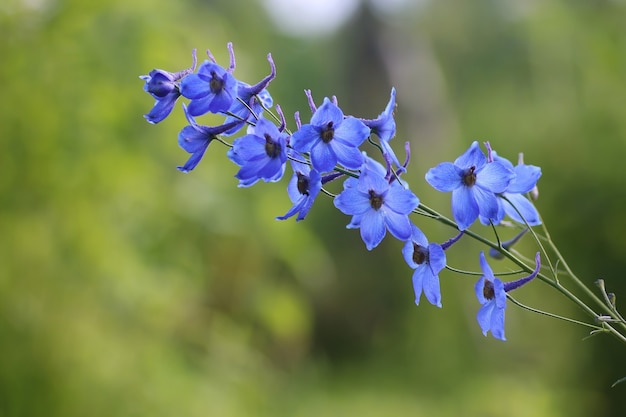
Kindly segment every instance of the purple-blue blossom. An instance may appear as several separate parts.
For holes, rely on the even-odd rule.
[[[372,130],[370,131],[378,136],[383,151],[383,155],[396,165],[398,167],[402,167],[395,153],[389,144],[389,141],[395,136],[396,130],[396,125],[393,112],[394,112],[396,105],[396,92],[395,88],[392,88],[389,101],[386,106],[385,110],[375,119],[359,119]]]
[[[339,163],[349,169],[359,169],[363,163],[363,157],[358,147],[362,144],[369,135],[370,129],[358,119],[351,116],[345,117],[341,109],[326,97],[323,103],[314,113],[309,124],[305,124],[291,136],[291,146],[297,151],[303,153],[310,152],[311,161],[314,168],[320,172],[327,172],[333,170],[336,164]]]
[[[498,200],[495,193],[503,193],[515,177],[515,173],[503,163],[498,161],[488,162],[487,158],[481,150],[477,141],[474,141],[468,150],[453,162],[444,162],[429,170],[426,175],[427,182],[438,191],[447,192],[452,192],[452,199],[451,203],[453,216],[460,230],[466,230],[480,215],[488,219],[498,217]]]
[[[414,271],[412,279],[415,296],[415,303],[419,304],[422,292],[430,303],[438,307],[442,308],[439,278],[440,271],[444,269],[446,265],[446,258],[444,250],[441,245],[434,243],[430,243],[422,231],[412,223],[412,231],[410,239],[406,241],[402,251],[405,261]]]
[[[260,179],[267,182],[275,182],[281,179],[285,170],[287,155],[287,148],[286,144],[287,134],[281,131],[271,122],[261,117],[255,124],[248,127],[247,134],[235,140],[232,147],[226,155],[234,162],[241,167],[235,177],[239,179],[239,187],[247,187],[252,185]]]
[[[202,158],[211,141],[216,138],[217,135],[221,134],[225,131],[243,123],[240,120],[214,127],[198,125],[193,117],[189,113],[186,106],[183,103],[183,109],[189,124],[181,130],[178,136],[178,140],[179,146],[192,155],[183,166],[176,167],[182,172],[187,173],[195,168]]]
[[[144,91],[148,92],[156,101],[153,107],[149,113],[144,115],[148,122],[155,124],[165,119],[171,112],[176,102],[180,96],[180,81],[185,77],[194,71],[197,63],[196,50],[194,49],[192,53],[193,61],[190,68],[174,73],[159,69],[154,69],[147,75],[140,76],[141,79],[145,81],[144,87]]]
[[[276,217],[277,220],[284,220],[298,213],[296,221],[303,220],[308,213],[315,199],[319,193],[322,185],[321,181],[321,177],[318,171],[311,168],[308,164],[296,161],[291,158],[291,164],[293,171],[293,175],[288,185],[287,189],[289,197],[293,204],[285,215]]]
[[[417,196],[393,177],[390,179],[381,174],[380,170],[373,166],[370,158],[365,158],[365,162],[361,169],[361,174],[356,184],[350,178],[348,185],[344,186],[344,190],[334,199],[334,205],[345,214],[354,216],[347,228],[360,228],[360,234],[368,250],[375,248],[383,239],[387,230],[395,237],[403,242],[411,238],[412,228],[408,215],[420,204]]]
[[[525,195],[533,190],[542,174],[540,167],[524,164],[522,154],[520,154],[519,161],[517,165],[513,168],[516,175],[514,180],[510,184],[502,195],[509,202],[503,201],[503,198],[499,198],[504,208],[505,213],[516,222],[520,223],[524,223],[524,219],[531,226],[541,225],[541,219],[537,210],[530,200]],[[496,157],[497,160],[504,160],[513,166],[509,161],[503,158]]]
[[[477,314],[477,320],[485,337],[490,330],[495,338],[506,341],[504,329],[506,302],[506,293],[518,288],[527,283],[536,277],[540,268],[540,255],[538,252],[535,257],[536,265],[535,269],[529,276],[510,282],[504,283],[495,276],[485,257],[484,252],[480,251],[480,264],[483,274],[479,280],[475,283],[475,292],[481,307]]]

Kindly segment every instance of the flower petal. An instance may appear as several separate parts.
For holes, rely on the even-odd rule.
[[[309,152],[313,146],[315,146],[320,139],[320,129],[317,127],[310,124],[304,124],[300,129],[293,133],[290,143],[293,148],[297,151],[302,152]]]
[[[476,177],[476,185],[481,187],[494,193],[500,193],[505,191],[508,186],[515,177],[515,173],[500,162],[496,161],[487,164],[484,168],[477,172]]]
[[[399,214],[391,210],[387,210],[383,208],[384,209],[379,210],[384,217],[385,224],[391,234],[399,240],[404,241],[410,239],[412,230],[411,227],[411,223],[407,215]]]
[[[336,156],[337,157],[337,161],[347,168],[352,169],[358,169],[363,165],[364,159],[362,152],[356,147],[346,145],[337,141],[333,140],[329,144]]]
[[[423,270],[422,277],[422,289],[426,297],[431,304],[436,306],[442,308],[440,287],[439,279],[438,275],[434,274],[428,264],[424,264],[417,268]]]
[[[496,307],[491,314],[491,318],[490,329],[494,337],[503,341],[506,341],[504,330],[505,314],[505,309],[500,309]]]
[[[382,240],[386,233],[385,221],[380,212],[372,209],[367,211],[361,216],[360,229],[362,239],[366,245],[367,250],[373,250]]]
[[[481,170],[487,163],[487,159],[480,147],[477,141],[474,141],[466,151],[454,161],[454,165],[464,170],[469,168],[474,167],[476,171]]]
[[[495,302],[489,301],[480,308],[478,312],[476,317],[483,334],[483,335],[487,336],[487,332],[492,329],[492,315],[494,311],[495,307]]]
[[[465,230],[475,221],[479,213],[479,208],[473,193],[471,188],[464,186],[462,186],[452,191],[452,212],[460,230]]]
[[[342,191],[334,200],[334,205],[343,213],[349,215],[362,215],[371,208],[371,204],[367,195],[360,192],[355,188],[349,188]]]
[[[330,145],[320,141],[310,150],[311,157],[311,161],[314,168],[320,172],[325,172],[332,171],[337,163],[337,157]]]
[[[541,219],[537,210],[530,200],[521,194],[516,194],[504,193],[503,195],[511,202],[503,201],[504,209],[507,215],[515,221],[524,224],[524,218],[530,226],[541,225]],[[510,203],[511,203],[517,208],[523,217],[523,220],[522,218]]]
[[[462,186],[463,170],[450,162],[443,162],[428,171],[425,176],[426,181],[435,189],[442,192],[450,192]]]
[[[339,107],[334,104],[326,97],[323,102],[321,106],[317,108],[310,121],[312,125],[320,126],[324,126],[331,122],[336,126],[341,124],[344,118],[343,113]]]
[[[386,194],[384,203],[386,207],[395,212],[400,214],[407,215],[419,205],[419,198],[410,190],[405,188],[396,182],[395,182]]]

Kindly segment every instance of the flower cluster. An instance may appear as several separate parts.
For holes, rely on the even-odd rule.
[[[285,220],[293,216],[299,221],[305,219],[318,195],[323,192],[333,197],[334,207],[351,218],[346,228],[358,230],[367,250],[374,250],[388,233],[402,243],[401,253],[413,273],[412,278],[416,305],[423,294],[431,305],[442,307],[439,275],[447,266],[446,250],[462,238],[476,220],[485,225],[510,224],[503,219],[507,216],[522,229],[516,240],[530,227],[541,224],[540,216],[528,196],[535,188],[542,171],[538,167],[524,164],[521,156],[517,165],[500,156],[486,143],[486,153],[476,141],[453,162],[443,162],[427,171],[425,179],[435,190],[452,193],[451,212],[454,219],[447,222],[457,228],[455,236],[442,244],[431,242],[412,219],[412,215],[445,218],[424,205],[401,177],[407,170],[410,158],[409,143],[405,143],[406,159],[401,163],[390,144],[396,133],[394,114],[396,106],[396,90],[392,88],[389,100],[377,119],[366,119],[344,114],[335,97],[323,99],[318,108],[309,89],[304,91],[312,114],[307,124],[301,122],[299,113],[295,114],[296,131],[291,132],[279,104],[272,113],[273,100],[267,88],[277,74],[272,56],[267,54],[271,72],[254,85],[235,78],[235,58],[232,45],[228,44],[230,62],[227,68],[220,66],[208,50],[208,58],[198,66],[194,50],[192,67],[175,73],[157,69],[140,78],[145,81],[144,89],[157,101],[145,118],[152,124],[160,123],[169,115],[180,97],[190,100],[182,108],[188,122],[178,135],[179,146],[192,156],[178,170],[188,173],[197,167],[211,142],[216,140],[228,146],[227,157],[240,168],[235,176],[239,187],[250,187],[259,181],[278,182],[289,168],[292,174],[286,190],[293,205],[277,220]],[[535,270],[525,278],[505,283],[496,278],[481,251],[479,258],[483,273],[476,285],[476,295],[481,306],[476,318],[484,334],[490,331],[494,337],[504,340],[504,312],[508,292],[532,280],[539,273],[540,261],[537,253]],[[224,116],[223,123],[216,126],[203,126],[195,120],[209,113]],[[344,178],[342,190],[335,195],[323,187],[337,178]],[[370,156],[361,147],[367,142],[379,152],[382,162]],[[498,256],[511,247],[500,244],[489,248]],[[223,138],[241,133],[228,144]]]

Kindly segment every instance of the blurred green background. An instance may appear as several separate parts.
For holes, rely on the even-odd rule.
[[[422,176],[439,161],[453,160],[474,140],[489,140],[499,153],[515,161],[518,152],[543,169],[538,206],[560,249],[586,283],[603,276],[619,300],[626,298],[626,216],[626,183],[622,172],[626,146],[626,3],[620,0],[392,1],[336,1],[320,16],[297,9],[296,3],[213,0],[164,1],[4,0],[0,6],[0,270],[0,416],[407,416],[533,417],[624,416],[626,385],[609,386],[626,373],[625,347],[607,336],[584,340],[587,329],[508,307],[505,343],[482,336],[475,320],[474,278],[442,272],[443,309],[413,303],[411,272],[400,255],[401,244],[390,238],[368,253],[357,231],[344,229],[349,220],[321,195],[305,222],[272,220],[291,207],[285,192],[286,181],[239,190],[223,146],[213,144],[197,169],[187,176],[174,169],[189,156],[177,146],[177,133],[186,124],[179,107],[162,124],[151,126],[141,117],[154,105],[138,76],[156,68],[176,71],[189,66],[191,48],[210,49],[222,65],[228,62],[226,42],[234,42],[238,78],[254,83],[268,72],[265,54],[272,52],[279,74],[269,90],[288,115],[299,109],[308,121],[308,107],[302,90],[310,88],[317,100],[336,94],[345,113],[373,119],[384,108],[392,85],[398,89],[396,150],[409,139],[414,155],[406,178],[423,202],[449,214],[449,196],[433,192]],[[569,302],[538,281],[516,292],[522,302],[557,313],[584,318]],[[479,245],[466,238],[447,253],[450,265],[477,271]],[[442,242],[455,234],[451,229],[417,218],[431,240]],[[491,263],[497,271],[510,266]]]

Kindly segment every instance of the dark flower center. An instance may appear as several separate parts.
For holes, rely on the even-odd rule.
[[[414,242],[413,243],[413,249],[414,249],[412,258],[413,260],[416,264],[420,265],[424,263],[428,263],[429,259],[429,254],[427,248],[424,247]]]
[[[464,185],[465,185],[469,187],[473,186],[476,182],[476,174],[475,172],[476,168],[477,167],[473,166],[467,170],[463,175],[462,181]]]
[[[334,128],[333,123],[331,120],[323,129],[321,133],[321,137],[323,142],[325,143],[329,143],[334,137]]]
[[[484,286],[483,289],[483,295],[487,300],[491,300],[495,297],[495,293],[493,284],[491,281],[485,280]]]
[[[309,178],[305,175],[299,172],[297,174],[297,188],[301,195],[309,195]]]
[[[378,210],[382,207],[383,203],[383,197],[379,195],[373,190],[369,190],[369,197],[371,206],[374,210]]]
[[[280,155],[281,149],[280,145],[274,141],[270,135],[266,133],[264,136],[266,141],[265,146],[265,151],[267,155],[271,158],[276,158]]]
[[[223,90],[224,84],[224,80],[217,75],[215,71],[211,71],[211,80],[209,81],[209,85],[210,89],[213,93],[217,93]]]

